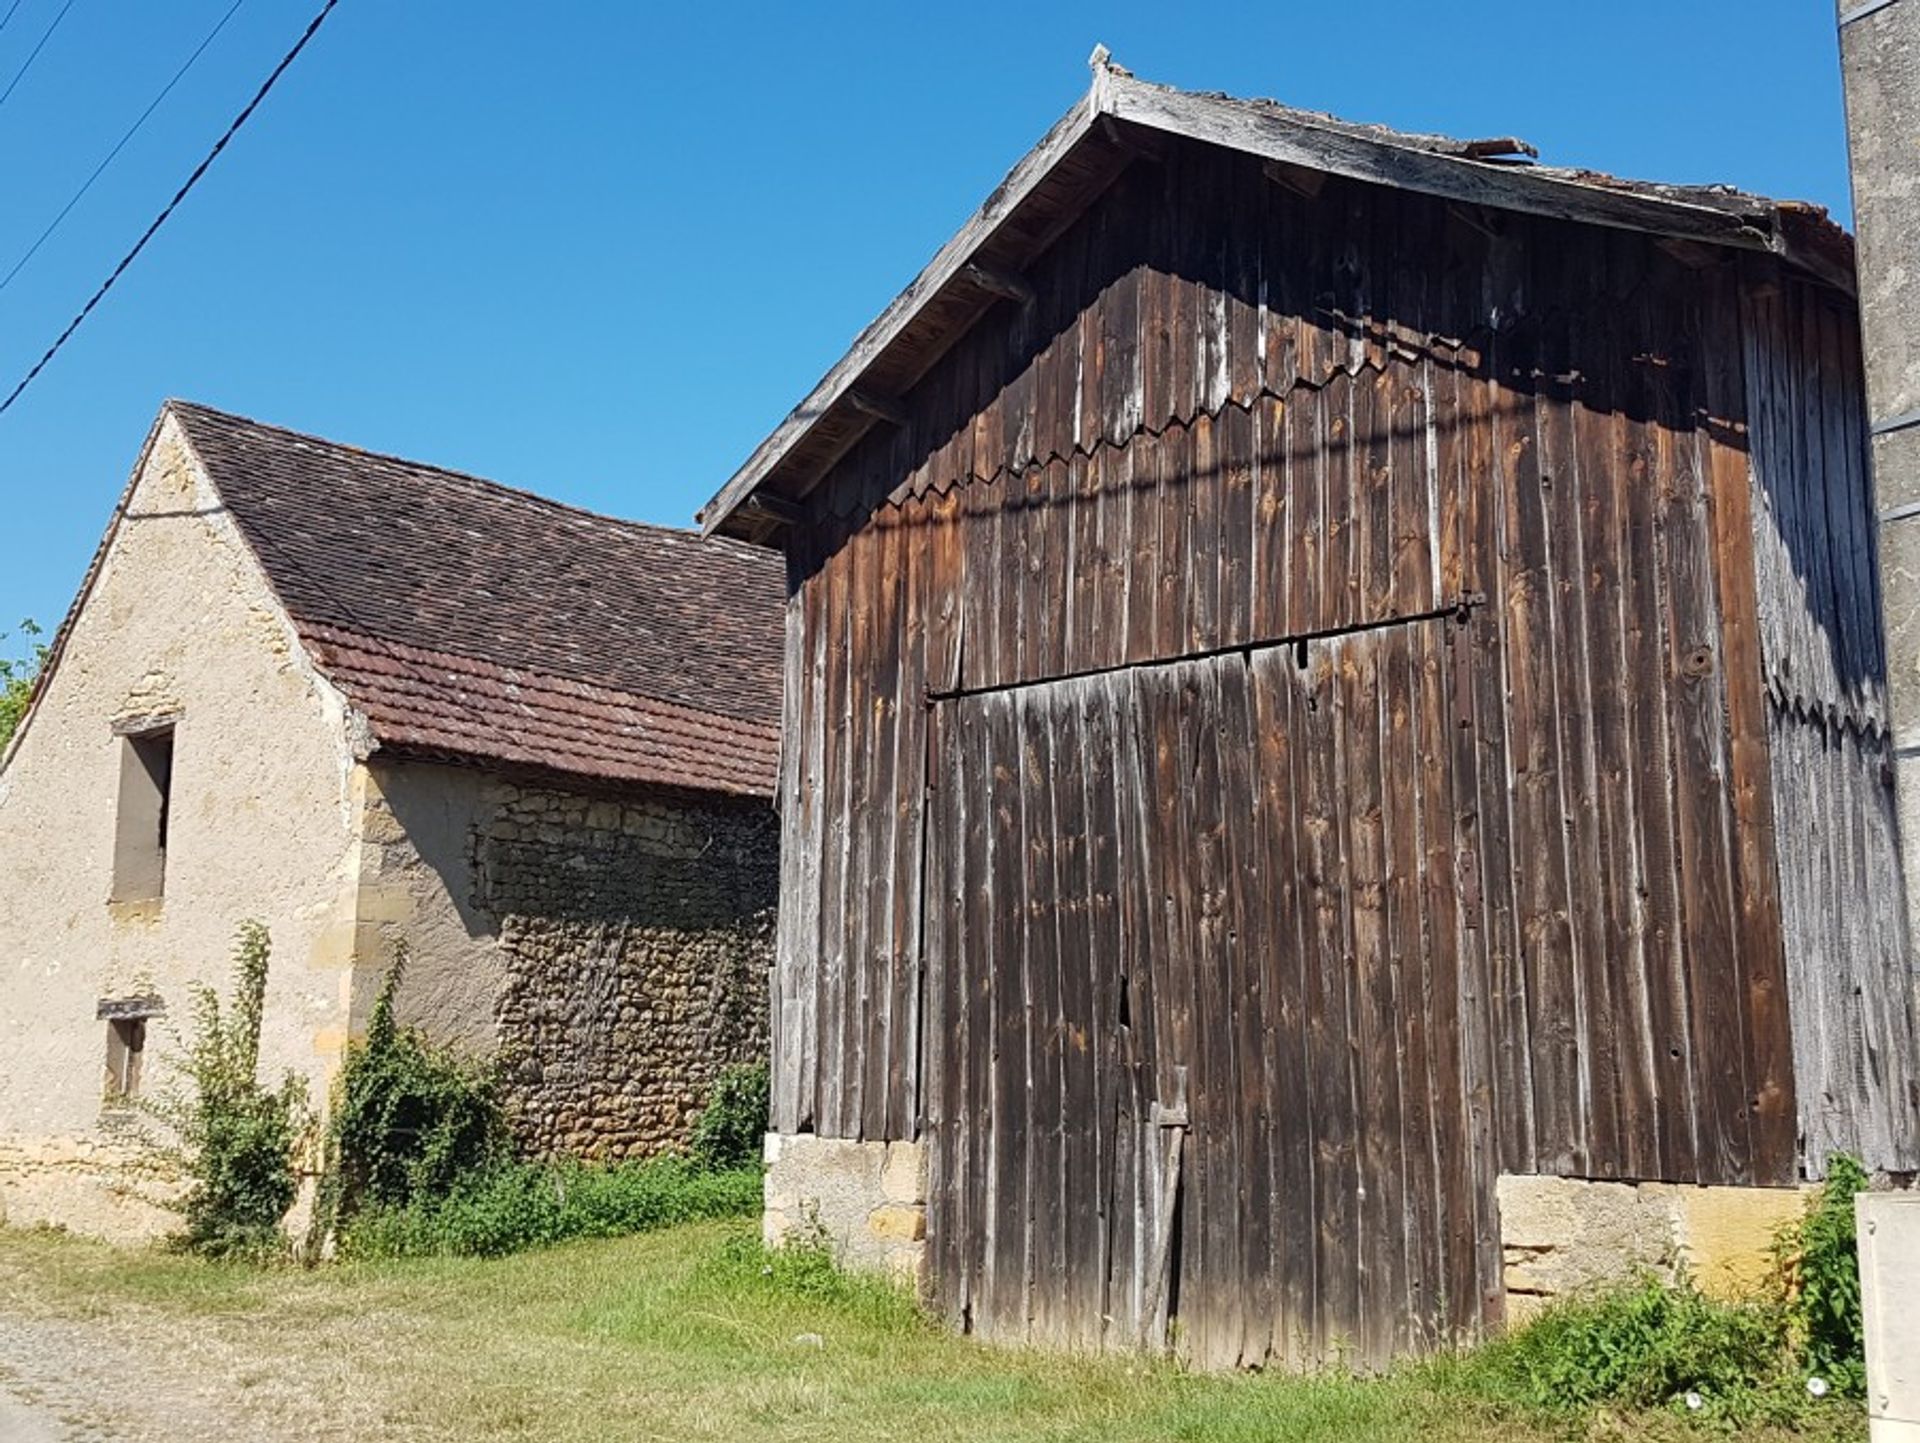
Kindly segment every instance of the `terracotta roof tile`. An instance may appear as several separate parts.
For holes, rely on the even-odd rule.
[[[366,718],[380,749],[420,756],[531,768],[587,780],[672,785],[750,795],[772,793],[779,743],[783,577],[779,557],[756,547],[598,516],[484,480],[287,431],[184,402],[167,403],[317,663]]]

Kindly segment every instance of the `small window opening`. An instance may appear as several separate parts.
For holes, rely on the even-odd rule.
[[[170,726],[123,737],[116,823],[112,898],[115,902],[157,900],[164,895],[174,748],[174,729]]]
[[[143,1017],[110,1019],[108,1023],[105,1090],[105,1098],[109,1104],[130,1101],[138,1097],[146,1036],[147,1020]]]

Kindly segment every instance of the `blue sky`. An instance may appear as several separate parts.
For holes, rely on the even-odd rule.
[[[1675,181],[1726,181],[1847,211],[1845,156],[1831,7],[1798,0],[1611,0],[1610,4],[1350,3],[839,5],[504,3],[500,0],[343,0],[312,47],[76,339],[0,423],[0,630],[27,615],[52,625],[66,608],[161,399],[174,394],[357,444],[484,474],[614,514],[682,525],[1088,83],[1084,59],[1097,39],[1144,78],[1289,102],[1407,128],[1527,137],[1549,161]],[[29,267],[0,296],[0,394],[36,359],[303,28],[318,0],[247,0],[195,68]],[[232,0],[77,0],[0,114],[2,275]],[[65,0],[24,0],[0,38],[1,89]]]

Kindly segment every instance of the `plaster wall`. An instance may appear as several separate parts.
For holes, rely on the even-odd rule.
[[[0,1209],[13,1224],[47,1221],[122,1237],[156,1230],[169,1219],[133,1196],[165,1187],[133,1149],[124,1115],[102,1107],[107,1025],[95,1016],[100,999],[155,994],[168,1011],[149,1024],[142,1092],[164,1088],[194,982],[227,988],[234,928],[249,917],[267,924],[274,946],[262,1042],[263,1072],[295,1071],[323,1098],[344,1037],[353,952],[354,768],[343,701],[308,663],[286,618],[170,418],[150,446],[106,555],[42,696],[0,767]],[[109,903],[124,723],[169,716],[177,718],[164,897],[155,902]]]

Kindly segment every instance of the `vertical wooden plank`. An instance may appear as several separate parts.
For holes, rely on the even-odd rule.
[[[1421,798],[1421,760],[1416,747],[1416,650],[1431,622],[1378,631],[1374,649],[1380,699],[1378,742],[1383,846],[1386,1012],[1382,1020],[1398,1102],[1397,1133],[1387,1137],[1386,1175],[1399,1192],[1400,1289],[1393,1336],[1395,1353],[1431,1346],[1439,1329],[1433,1309],[1441,1291],[1437,1238],[1439,1209],[1433,1135],[1434,1083],[1429,1071],[1429,1053],[1437,1033],[1454,1025],[1438,1015],[1428,977],[1424,924],[1427,908],[1420,881],[1425,866]]]
[[[850,556],[844,545],[828,554],[824,573],[827,577],[826,832],[822,854],[822,939],[817,967],[819,1035],[815,1128],[823,1137],[847,1136],[844,1110],[848,968],[849,863],[852,845],[850,803],[853,770],[849,753],[851,723],[849,587]]]
[[[1507,518],[1507,666],[1516,830],[1513,863],[1526,958],[1537,1160],[1542,1171],[1575,1176],[1586,1174],[1584,1088],[1570,912],[1555,679],[1554,547],[1545,506],[1539,447],[1537,338],[1523,326],[1504,343],[1508,412],[1499,428]]]
[[[1695,1107],[1704,1145],[1699,1156],[1702,1182],[1747,1183],[1752,1179],[1743,961],[1734,924],[1733,882],[1722,781],[1726,771],[1725,702],[1721,685],[1723,668],[1706,496],[1686,408],[1692,378],[1668,374],[1654,378],[1656,462],[1663,501],[1662,534],[1669,575],[1667,626],[1668,652],[1663,672],[1673,736],[1683,925],[1696,1080]]]
[[[1248,626],[1250,636],[1267,639],[1291,635],[1289,558],[1290,534],[1296,523],[1297,509],[1289,492],[1288,410],[1278,398],[1262,396],[1255,399],[1249,417],[1250,443],[1253,455],[1251,489],[1252,554],[1247,576],[1251,594]]]
[[[1044,1341],[1071,1341],[1065,1320],[1069,1259],[1064,1249],[1067,1180],[1062,1169],[1067,1125],[1063,1048],[1069,1020],[1063,1010],[1058,854],[1064,840],[1055,818],[1055,686],[1014,692],[1020,731],[1020,773],[1024,891],[1023,925],[1027,1000],[1025,1023],[1027,1092],[1021,1106],[1027,1111],[1027,1190],[1029,1229],[1028,1337]]]
[[[1368,630],[1337,642],[1342,700],[1336,705],[1343,762],[1352,966],[1349,993],[1354,1029],[1358,1110],[1360,1187],[1358,1240],[1361,1278],[1360,1358],[1369,1365],[1384,1362],[1397,1348],[1396,1330],[1406,1317],[1406,1202],[1401,1153],[1402,1106],[1391,938],[1388,929],[1388,832],[1380,663],[1384,633]]]
[[[1254,485],[1257,441],[1254,416],[1237,405],[1228,405],[1213,428],[1213,484],[1220,489],[1220,643],[1239,644],[1257,639],[1253,630],[1255,555]]]
[[[1151,449],[1136,466],[1136,500],[1149,502],[1143,513],[1137,506],[1135,526],[1155,527],[1158,535],[1152,657],[1171,658],[1183,654],[1189,646],[1192,584],[1187,565],[1192,524],[1186,457],[1187,434],[1183,428],[1174,428],[1156,438]]]
[[[1337,439],[1327,433],[1328,418],[1321,393],[1297,390],[1285,404],[1281,414],[1286,460],[1285,486],[1290,522],[1288,533],[1288,584],[1286,622],[1279,635],[1303,635],[1326,628],[1325,570],[1330,479],[1337,463]]]
[[[1514,867],[1524,819],[1515,794],[1515,749],[1505,671],[1519,644],[1512,638],[1514,578],[1505,562],[1512,527],[1509,473],[1513,466],[1495,410],[1511,402],[1498,380],[1509,367],[1500,337],[1489,340],[1487,376],[1466,391],[1469,449],[1465,484],[1474,492],[1474,554],[1485,581],[1490,625],[1475,631],[1476,664],[1467,669],[1474,685],[1477,805],[1490,1007],[1493,1015],[1494,1109],[1501,1168],[1513,1172],[1535,1172],[1537,1159],[1528,961]]]
[[[1185,559],[1190,604],[1188,633],[1174,654],[1212,650],[1222,644],[1223,582],[1225,570],[1223,524],[1223,497],[1218,468],[1216,424],[1210,416],[1200,415],[1186,430],[1181,443],[1170,444],[1168,453],[1184,471],[1184,490],[1191,523]]]
[[[1293,649],[1277,648],[1255,653],[1251,660],[1259,830],[1267,880],[1261,903],[1267,917],[1266,947],[1256,956],[1263,982],[1263,1131],[1267,1138],[1270,1205],[1270,1268],[1274,1276],[1270,1352],[1291,1368],[1314,1362],[1316,1298],[1315,1158],[1317,1119],[1313,1106],[1313,1073],[1308,1034],[1314,1017],[1310,1004],[1317,961],[1309,940],[1314,920],[1308,915],[1304,849],[1307,845],[1301,804],[1302,726],[1295,709],[1299,684]]]
[[[905,579],[900,510],[888,504],[866,519],[865,534],[872,538],[872,589],[867,611],[871,628],[861,686],[866,693],[867,745],[861,767],[868,790],[866,805],[855,815],[867,838],[862,866],[864,951],[856,962],[866,980],[860,1062],[863,1073],[860,1136],[871,1139],[895,1138],[893,1087],[903,1084],[908,1043],[901,1033],[901,991],[908,966],[902,933],[904,893],[918,886],[918,874],[901,875],[903,802],[924,778],[914,770],[919,758],[906,758],[907,780],[901,779],[901,694]]]
[[[1657,470],[1646,350],[1652,326],[1645,294],[1608,312],[1608,383],[1613,402],[1619,512],[1613,548],[1621,566],[1623,595],[1622,672],[1634,903],[1630,924],[1632,965],[1625,970],[1619,1026],[1624,1037],[1645,1037],[1644,1055],[1651,1059],[1654,1177],[1693,1178],[1696,1157],[1686,991],[1680,961],[1682,943],[1672,795],[1672,746],[1661,679],[1665,669],[1664,580],[1656,520]],[[1609,243],[1609,274],[1622,266],[1622,254],[1638,239]]]
[[[1309,667],[1296,680],[1301,693],[1296,706],[1304,775],[1302,830],[1305,840],[1305,880],[1312,923],[1309,944],[1314,964],[1307,976],[1307,1028],[1313,1117],[1317,1309],[1312,1339],[1315,1356],[1328,1359],[1349,1344],[1360,1328],[1361,1296],[1357,1238],[1361,1223],[1356,1201],[1361,1187],[1354,1048],[1348,993],[1352,959],[1347,918],[1348,871],[1345,850],[1341,692],[1336,652],[1329,642],[1308,646]]]
[[[1796,1123],[1791,1030],[1773,844],[1774,816],[1765,709],[1764,666],[1758,633],[1751,474],[1746,455],[1745,394],[1737,300],[1730,273],[1723,269],[1712,276],[1711,305],[1703,308],[1695,412],[1701,419],[1696,435],[1701,450],[1721,629],[1722,668],[1728,737],[1725,780],[1731,811],[1733,884],[1752,1050],[1749,1065],[1753,1174],[1759,1183],[1786,1184],[1795,1176]]]
[[[1589,491],[1594,481],[1582,472],[1577,441],[1575,387],[1581,376],[1585,327],[1566,313],[1544,324],[1536,413],[1539,463],[1548,545],[1550,622],[1553,636],[1553,717],[1558,755],[1557,778],[1570,942],[1569,963],[1579,1055],[1577,1118],[1581,1133],[1579,1153],[1588,1177],[1619,1177],[1622,1171],[1618,1042],[1612,1026],[1613,962],[1606,949],[1594,722],[1597,709],[1590,655],[1594,626],[1587,612],[1594,551],[1587,535]],[[1546,264],[1540,286],[1597,305],[1588,295],[1604,272],[1604,251],[1587,232],[1575,230]]]
[[[966,1204],[972,1183],[966,1164],[966,1128],[973,1119],[966,1095],[967,1023],[964,980],[969,856],[964,840],[968,777],[960,759],[965,740],[953,729],[954,703],[941,703],[929,716],[930,787],[927,818],[926,888],[924,898],[927,1050],[925,1100],[928,1150],[927,1255],[933,1306],[952,1328],[967,1327],[968,1271],[964,1260],[969,1231]]]

